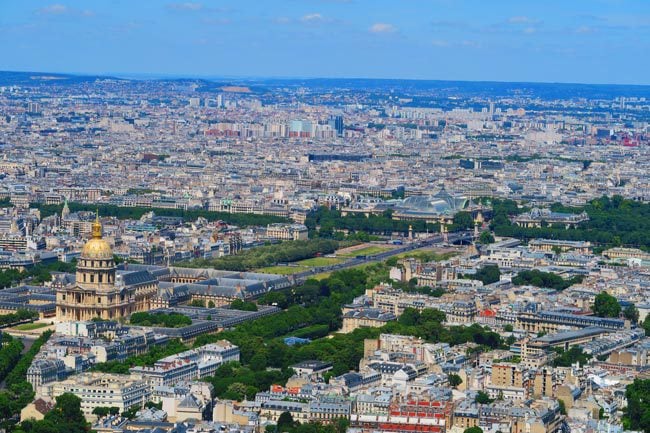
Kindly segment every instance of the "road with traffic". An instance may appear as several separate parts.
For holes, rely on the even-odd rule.
[[[309,270],[290,275],[295,279],[297,283],[301,282],[313,275],[326,272],[331,272],[354,267],[365,264],[383,261],[391,257],[411,251],[446,243],[451,244],[462,241],[472,241],[472,232],[449,233],[445,243],[442,235],[435,235],[425,239],[415,241],[397,248],[396,248],[372,255],[355,257],[338,264],[316,267]]]

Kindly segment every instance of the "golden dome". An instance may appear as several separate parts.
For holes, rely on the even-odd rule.
[[[92,228],[92,238],[84,246],[81,253],[81,258],[89,259],[108,260],[113,260],[113,252],[108,242],[102,239],[102,227],[97,216]]]
[[[93,238],[86,243],[83,248],[81,254],[81,258],[92,259],[109,260],[113,260],[113,254],[112,249],[107,241],[103,239],[99,238]]]

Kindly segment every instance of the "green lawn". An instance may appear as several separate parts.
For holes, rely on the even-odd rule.
[[[24,323],[26,324],[21,324],[14,327],[12,328],[21,331],[28,331],[37,329],[42,328],[48,326],[48,324],[42,323]]]
[[[301,266],[310,267],[316,267],[333,265],[341,263],[345,260],[341,258],[319,257],[307,259],[294,263]]]
[[[288,275],[300,272],[305,270],[307,268],[300,266],[272,266],[270,267],[260,268],[255,270],[255,272],[272,274],[281,275]]]
[[[388,247],[374,246],[370,246],[356,250],[347,252],[339,255],[341,257],[346,257],[350,258],[362,255],[368,256],[373,255],[387,251],[392,249]]]
[[[316,274],[307,278],[311,279],[314,279],[319,281],[329,277],[331,274],[331,272],[323,272],[325,273]]]
[[[314,267],[327,266],[337,264],[342,262],[346,259],[338,258],[316,257],[292,263],[292,266],[273,266],[256,269],[255,272],[267,273],[279,275],[288,275],[308,270]]]

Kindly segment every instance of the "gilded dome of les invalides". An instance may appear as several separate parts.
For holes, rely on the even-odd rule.
[[[111,247],[107,241],[102,238],[102,227],[98,217],[92,227],[92,237],[84,246],[81,253],[81,257],[86,259],[101,260],[113,260],[113,252]]]

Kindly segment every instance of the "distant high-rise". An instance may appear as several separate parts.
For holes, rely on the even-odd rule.
[[[328,122],[328,123],[336,132],[337,136],[342,137],[344,128],[343,117],[342,115],[339,115],[335,116],[331,116]]]
[[[29,102],[28,105],[28,113],[33,114],[40,114],[41,111],[40,104],[36,102]]]
[[[313,137],[313,125],[311,121],[305,120],[292,120],[289,124],[289,137]]]

